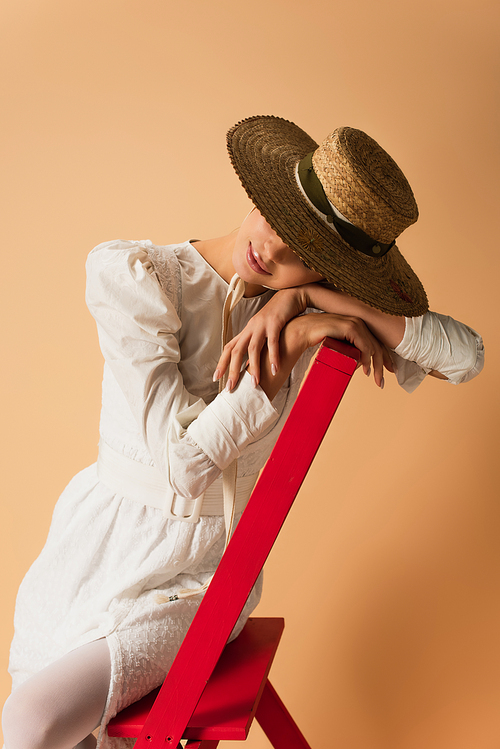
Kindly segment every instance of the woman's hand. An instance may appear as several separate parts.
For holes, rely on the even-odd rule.
[[[326,337],[347,341],[360,350],[360,364],[363,368],[364,373],[369,376],[373,367],[373,373],[376,384],[383,389],[384,383],[384,367],[394,373],[394,366],[389,351],[368,328],[362,319],[354,316],[331,313],[311,313],[291,321],[287,327],[294,326],[294,332],[298,339],[297,348],[301,350],[317,345]]]
[[[392,362],[385,346],[371,333],[362,320],[358,318],[328,313],[312,313],[294,318],[283,328],[280,338],[280,351],[281,365],[279,370],[275,375],[271,370],[270,362],[266,346],[262,350],[260,364],[261,379],[260,385],[271,402],[286,380],[301,354],[309,348],[318,344],[327,336],[350,342],[360,350],[361,361],[365,374],[369,375],[372,365],[376,384],[383,388],[383,366],[392,371]]]
[[[262,350],[266,344],[272,373],[276,374],[280,366],[280,335],[283,328],[289,321],[303,312],[305,308],[304,298],[299,288],[291,288],[278,291],[266,305],[255,315],[251,319],[240,333],[227,343],[218,362],[213,381],[220,379],[229,366],[228,378],[234,386],[238,380],[242,366],[248,356],[250,373],[255,377],[255,385],[260,382],[260,360]]]
[[[254,378],[255,386],[259,382],[271,401],[287,378],[298,359],[307,349],[318,344],[327,336],[348,341],[360,350],[360,364],[368,377],[372,368],[376,384],[380,387],[384,386],[383,371],[384,367],[393,372],[393,365],[388,350],[370,331],[360,318],[330,313],[311,313],[293,318],[281,328],[279,336],[279,351],[271,358],[267,340],[261,331],[266,330],[265,321],[272,329],[273,321],[264,319],[257,325],[252,325],[254,318],[250,322],[253,328],[247,332],[247,327],[228,344],[220,360],[216,374],[222,376],[224,369],[229,366],[228,385],[231,390],[239,379],[242,364],[245,359],[250,344],[254,344],[253,355],[249,360],[248,367],[250,373]],[[281,362],[278,369],[275,364],[276,359]],[[252,338],[258,339],[258,345]]]

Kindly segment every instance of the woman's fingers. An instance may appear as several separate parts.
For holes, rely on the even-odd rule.
[[[395,373],[395,366],[391,358],[389,351],[386,346],[373,336],[375,347],[371,357],[373,368],[373,372],[375,381],[378,386],[383,389],[385,383],[384,376],[384,369],[386,369],[392,373]]]
[[[372,357],[374,376],[375,382],[379,387],[383,388],[384,384],[384,378],[383,374],[384,370],[384,359],[383,352],[381,346],[377,346],[375,351]]]
[[[271,371],[274,376],[280,367],[280,356],[279,351],[281,331],[288,321],[303,311],[305,303],[296,289],[285,289],[277,292],[273,297],[247,324],[243,330],[226,345],[217,365],[213,380],[218,380],[228,371],[227,377],[230,382],[230,389],[236,385],[240,375],[241,368],[248,357],[248,369],[253,378],[254,385],[258,385],[260,378],[260,365],[261,355],[267,343]]]
[[[270,334],[267,340],[268,349],[269,353],[269,359],[271,367],[272,374],[275,376],[279,368],[280,362],[280,353],[279,346],[280,334],[280,331],[274,334]]]
[[[260,361],[263,348],[267,344],[270,358],[271,370],[274,374],[278,371],[280,362],[279,353],[279,345],[280,329],[269,332],[261,327],[253,331],[250,325],[226,344],[220,357],[213,377],[214,381],[219,380],[227,372],[227,380],[230,391],[237,384],[243,364],[248,359],[248,370],[252,377],[254,386],[258,386],[260,379]]]
[[[367,376],[370,376],[372,369],[375,382],[383,390],[385,382],[384,377],[384,368],[394,374],[394,366],[388,351],[386,347],[371,335],[372,339],[362,353],[362,362],[364,371]]]
[[[373,370],[373,376],[376,383],[379,387],[383,388],[384,384],[384,353],[382,344],[376,339],[366,329],[366,334],[364,334],[354,343],[361,352],[361,361],[364,373],[369,377]]]
[[[235,385],[239,377],[239,370],[241,367],[241,361],[239,367],[237,362],[240,360],[240,354],[238,353],[237,342],[237,337],[225,345],[213,375],[213,381],[219,381],[225,374],[228,371],[227,381],[232,380],[229,390]]]
[[[388,350],[371,332],[360,318],[327,313],[313,314],[303,316],[298,324],[307,326],[308,332],[308,346],[314,345],[326,336],[348,340],[360,350],[360,362],[364,372],[369,377],[373,371],[374,380],[379,387],[384,388],[384,368],[394,373],[394,366]],[[277,375],[280,363],[280,341],[281,329],[277,323],[255,324],[255,317],[241,333],[236,336],[225,346],[217,365],[213,380],[218,380],[227,372],[227,386],[230,391],[237,385],[245,361],[255,387],[259,384],[262,349],[267,345],[272,375]]]
[[[339,338],[343,338],[357,347],[360,352],[360,362],[364,372],[369,377],[373,371],[374,380],[379,387],[384,388],[384,366],[392,372],[392,364],[388,350],[370,331],[360,318],[330,314],[320,315],[316,323],[320,325],[324,322],[328,326],[326,335]],[[310,323],[316,324],[313,319]],[[305,317],[313,317],[309,315]]]
[[[265,338],[253,338],[248,347],[248,364],[247,368],[252,377],[252,382],[255,388],[259,384],[260,378],[260,365],[261,351],[265,344]]]
[[[223,350],[223,351],[218,361],[213,377],[214,382],[219,380],[224,374],[231,359],[231,350],[227,345]]]
[[[239,379],[241,372],[243,366],[248,358],[248,368],[251,375],[255,378],[254,385],[258,385],[260,374],[260,354],[265,341],[260,341],[254,337],[248,337],[241,334],[231,340],[224,348],[213,376],[214,381],[218,381],[227,373],[227,383],[226,387],[231,390],[235,387]]]
[[[228,372],[226,388],[231,391],[236,385],[240,376],[242,367],[247,357],[248,349],[246,343],[239,341],[232,347],[231,351],[230,360],[228,364]]]

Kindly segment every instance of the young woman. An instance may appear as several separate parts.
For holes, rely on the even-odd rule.
[[[57,503],[46,545],[21,585],[16,608],[16,631],[11,652],[12,694],[5,706],[3,725],[7,749],[66,749],[96,745],[91,732],[101,723],[100,747],[129,740],[108,740],[104,727],[115,713],[162,683],[224,550],[223,477],[238,467],[232,499],[237,520],[292,406],[315,346],[326,336],[349,340],[360,349],[363,369],[383,388],[384,369],[395,373],[401,386],[412,391],[428,373],[456,383],[469,379],[481,370],[483,351],[480,337],[465,325],[428,311],[423,287],[394,244],[400,233],[418,218],[417,208],[408,182],[393,160],[367,134],[348,128],[337,129],[319,146],[296,125],[276,117],[254,117],[237,124],[228,134],[229,155],[254,206],[237,232],[219,238],[159,247],[149,242],[112,241],[97,246],[88,257],[87,303],[96,320],[105,361],[99,461],[74,477]],[[248,600],[232,636],[236,636],[260,597],[260,579]]]

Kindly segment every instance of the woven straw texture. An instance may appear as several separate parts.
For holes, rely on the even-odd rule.
[[[421,283],[395,245],[382,257],[370,257],[354,249],[308,204],[297,183],[295,175],[296,164],[312,150],[314,168],[329,199],[347,219],[378,241],[389,243],[418,218],[418,210],[411,189],[402,172],[388,154],[373,140],[359,130],[340,128],[326,138],[320,147],[301,129],[287,120],[271,116],[256,116],[237,123],[227,134],[227,143],[231,161],[249,197],[281,239],[310,267],[339,289],[387,313],[412,317],[424,314],[428,308],[427,298]]]

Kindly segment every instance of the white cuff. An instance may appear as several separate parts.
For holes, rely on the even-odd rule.
[[[467,381],[478,374],[482,369],[484,361],[484,349],[481,337],[476,331],[450,317],[428,311],[424,316],[413,318],[406,318],[405,333],[401,342],[394,350],[398,356],[420,368],[420,374],[412,367],[402,367],[402,371],[398,373],[398,381],[407,389],[404,383],[414,379],[413,390],[428,372],[435,370],[446,376],[449,382],[457,384]]]
[[[208,405],[188,427],[187,432],[201,449],[222,471],[239,456],[246,446],[256,439],[277,420],[279,415],[272,405],[261,387],[254,388],[251,383],[251,376],[245,370],[233,392],[224,391],[218,395],[212,403]]]

